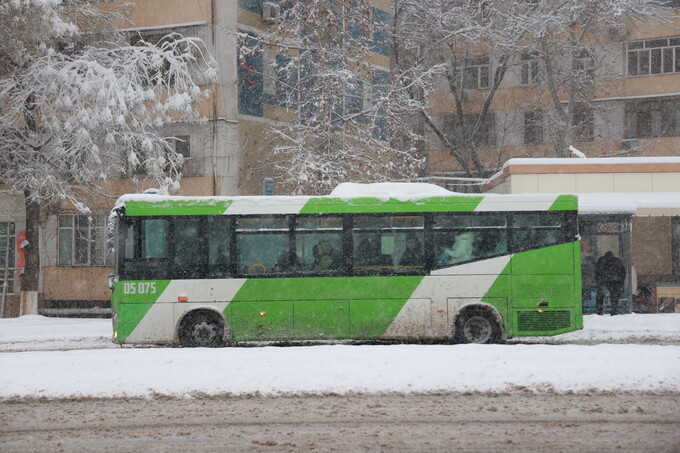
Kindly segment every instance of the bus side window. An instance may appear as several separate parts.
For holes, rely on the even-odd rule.
[[[208,251],[209,256],[208,259],[208,277],[213,278],[221,278],[230,276],[232,272],[231,267],[231,220],[227,217],[222,216],[220,217],[212,217],[207,219]]]
[[[561,215],[558,211],[551,213],[517,213],[513,215],[513,246],[514,250],[526,250],[539,248],[558,244],[564,241],[561,225]]]
[[[173,278],[184,279],[198,278],[201,274],[201,244],[202,236],[200,235],[199,218],[183,218],[179,217],[174,219],[174,244],[175,248],[174,253],[174,257]]]
[[[123,273],[122,278],[147,279],[168,278],[169,267],[168,238],[169,223],[167,219],[152,218],[132,219],[128,218],[125,225],[124,240]]]

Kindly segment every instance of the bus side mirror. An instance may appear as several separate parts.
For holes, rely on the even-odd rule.
[[[108,285],[110,290],[112,291],[114,290],[115,274],[108,274]]]

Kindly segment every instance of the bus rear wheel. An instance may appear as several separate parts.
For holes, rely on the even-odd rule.
[[[190,313],[182,320],[179,331],[179,339],[182,347],[218,347],[222,345],[224,332],[224,325],[218,315],[211,312],[201,311]]]
[[[489,310],[479,307],[474,307],[465,311],[456,319],[456,341],[460,343],[468,343],[487,344],[500,342],[502,334],[501,326],[496,318]]]

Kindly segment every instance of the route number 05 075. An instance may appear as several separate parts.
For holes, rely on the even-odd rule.
[[[156,294],[156,282],[125,282],[123,285],[123,294]]]

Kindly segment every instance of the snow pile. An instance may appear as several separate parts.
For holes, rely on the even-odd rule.
[[[180,396],[230,394],[241,395],[248,394],[279,395],[304,393],[455,392],[504,392],[522,389],[539,392],[626,391],[680,391],[680,346],[626,344],[566,345],[526,344],[488,345],[331,345],[296,347],[250,347],[211,349],[188,349],[115,347],[108,341],[111,331],[110,320],[26,317],[0,320],[0,345],[7,351],[7,345],[26,346],[32,342],[38,345],[22,352],[0,352],[0,399],[32,396],[57,397]],[[586,316],[584,330],[557,337],[543,338],[577,341],[581,339],[655,337],[679,338],[680,314],[656,315]],[[47,349],[66,344],[85,347],[105,347],[110,349],[69,350],[35,350],[41,345]]]

